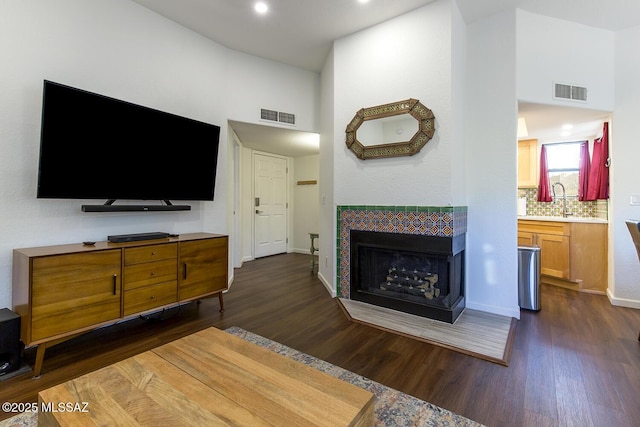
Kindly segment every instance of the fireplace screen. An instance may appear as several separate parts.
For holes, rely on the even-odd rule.
[[[461,294],[463,275],[464,235],[460,238],[452,238],[358,231],[351,230],[351,281],[350,291],[351,299],[358,300],[410,313],[453,323],[464,307],[464,299]]]
[[[446,256],[438,256],[409,252],[367,247],[362,247],[358,254],[361,271],[360,283],[361,281],[360,291],[372,293],[391,298],[400,298],[420,304],[439,305],[449,307],[451,306],[448,278],[448,260]]]

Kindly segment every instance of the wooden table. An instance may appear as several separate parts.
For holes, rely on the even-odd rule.
[[[213,327],[204,330],[43,391],[39,393],[39,408],[47,407],[55,410],[38,412],[38,425],[79,426],[103,425],[184,426],[244,425],[249,426],[277,425],[298,426],[356,426],[373,425],[373,394],[365,390]],[[72,411],[58,411],[61,404]]]

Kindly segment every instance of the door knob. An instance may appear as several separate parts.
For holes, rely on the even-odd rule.
[[[256,211],[256,214],[259,214],[263,212],[263,211],[256,209],[255,213]]]

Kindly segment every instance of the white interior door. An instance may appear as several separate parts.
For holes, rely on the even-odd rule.
[[[255,208],[254,221],[255,238],[254,236],[254,256],[256,258],[287,252],[287,162],[285,158],[267,154],[254,152],[253,156],[254,170],[254,204]]]

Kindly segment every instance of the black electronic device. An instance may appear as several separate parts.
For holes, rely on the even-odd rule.
[[[10,373],[19,369],[21,365],[21,357],[23,345],[20,339],[20,316],[6,307],[0,310],[0,376]]]
[[[108,236],[108,241],[114,243],[121,243],[128,242],[149,240],[160,239],[165,239],[169,237],[169,233],[157,232],[149,232],[147,233],[136,233],[132,234],[112,235]]]
[[[43,88],[42,118],[37,191],[37,198],[74,199],[103,199],[108,201],[103,205],[82,205],[83,212],[142,211],[169,211],[190,210],[189,205],[173,205],[170,200],[193,201],[212,201],[214,197],[220,130],[219,126],[45,80]],[[166,204],[112,204],[116,200],[162,201]]]

